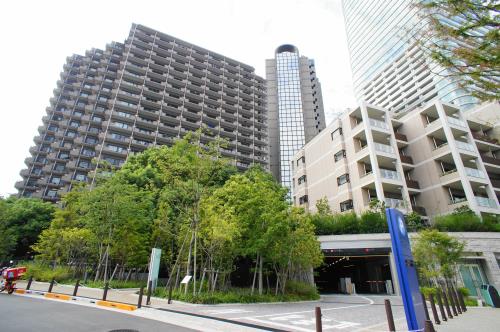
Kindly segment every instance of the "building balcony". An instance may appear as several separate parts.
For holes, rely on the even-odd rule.
[[[485,174],[481,171],[473,168],[465,167],[464,168],[467,175],[468,176],[481,179],[485,179]]]
[[[413,164],[413,161],[411,157],[410,156],[402,155],[400,153],[400,159],[402,163],[411,164]]]
[[[374,142],[374,146],[376,151],[385,153],[390,154],[395,154],[393,147],[389,145],[383,144],[376,142]]]
[[[478,133],[472,133],[472,135],[474,138],[474,139],[482,141],[488,143],[492,144],[499,145],[499,144],[498,140],[497,140],[486,135],[485,135]]]
[[[412,205],[412,210],[418,214],[422,216],[427,216],[427,214],[425,208],[420,206],[416,206]]]
[[[394,133],[395,135],[396,140],[398,140],[402,141],[407,142],[407,136],[403,134],[396,132]]]
[[[496,202],[492,199],[485,197],[476,196],[475,198],[478,205],[482,207],[491,208],[496,208]]]
[[[455,139],[455,143],[458,149],[465,151],[474,153],[475,151],[475,149],[473,145],[469,143],[456,140]]]
[[[406,178],[406,183],[408,188],[416,189],[420,189],[420,187],[418,181],[407,179]]]
[[[380,174],[382,178],[390,180],[395,180],[400,181],[401,179],[401,177],[397,171],[380,168]]]
[[[377,128],[377,129],[381,129],[385,131],[388,131],[389,129],[389,127],[387,123],[383,121],[371,118],[369,118],[369,122],[371,126]]]
[[[487,156],[483,155],[481,155],[481,157],[484,163],[492,164],[498,166],[500,166],[500,159]]]
[[[384,200],[386,207],[393,208],[397,208],[403,210],[407,209],[406,208],[404,201],[401,199],[389,198],[385,198]]]
[[[493,187],[496,188],[500,188],[500,180],[496,179],[490,179],[491,182]]]
[[[457,118],[451,116],[447,116],[447,122],[452,125],[463,128],[468,128],[467,124],[463,121]]]

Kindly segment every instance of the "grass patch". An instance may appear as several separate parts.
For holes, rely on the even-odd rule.
[[[274,292],[267,292],[259,295],[257,289],[252,296],[250,288],[231,288],[226,291],[216,291],[212,293],[205,291],[200,294],[193,296],[191,287],[186,294],[184,294],[184,290],[177,289],[172,292],[172,299],[190,303],[203,304],[239,303],[252,303],[275,302],[287,302],[311,300],[318,300],[320,297],[315,287],[302,283],[290,281],[291,285],[287,288],[287,293],[275,295]],[[163,287],[158,287],[154,293],[155,297],[168,298],[168,291]]]
[[[63,266],[57,266],[54,268],[40,263],[34,262],[25,262],[18,265],[27,268],[27,272],[23,277],[23,279],[28,279],[31,277],[37,281],[43,281],[48,282],[53,279],[58,282],[61,282],[65,280],[69,280],[72,276],[72,272],[70,268]]]
[[[109,284],[110,289],[111,288],[117,289],[130,288],[139,288],[142,286],[146,287],[147,282],[145,281],[139,281],[131,280],[127,281],[119,280],[112,280]],[[84,284],[86,287],[97,288],[104,288],[104,283],[102,280],[94,281],[89,281],[89,280]]]

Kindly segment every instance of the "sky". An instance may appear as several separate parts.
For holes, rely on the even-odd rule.
[[[353,93],[349,57],[340,0],[159,0],[153,1],[109,0],[63,1],[55,0],[35,1],[4,1],[0,7],[0,24],[2,32],[2,50],[0,54],[0,94],[2,115],[0,119],[0,196],[16,193],[15,182],[21,180],[19,173],[25,166],[24,159],[29,156],[29,148],[34,145],[33,138],[38,134],[37,129],[52,96],[67,56],[81,54],[92,48],[103,48],[112,41],[124,42],[133,23],[141,24],[253,66],[259,76],[265,77],[265,59],[273,58],[275,49],[281,44],[292,44],[298,47],[300,54],[315,60],[317,75],[321,83],[327,123],[333,119],[333,115],[349,107],[355,107],[356,103]]]

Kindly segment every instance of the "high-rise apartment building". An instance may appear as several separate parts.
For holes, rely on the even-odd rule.
[[[394,207],[406,212],[414,211],[429,218],[451,212],[458,207],[466,205],[478,214],[500,214],[500,142],[494,137],[495,129],[492,125],[476,119],[468,118],[455,106],[437,100],[397,118],[382,108],[364,104],[353,110],[348,110],[300,150],[295,156],[293,162],[294,204],[303,206],[310,210],[315,210],[315,203],[326,196],[332,211],[339,212],[353,210],[358,213],[368,209],[371,201],[375,199],[385,202],[387,207]],[[500,107],[497,103],[490,108],[490,112],[500,113]]]
[[[425,22],[419,19],[418,9],[413,5],[420,0],[386,0],[382,1],[342,0],[349,51],[350,53],[354,90],[357,100],[362,100],[372,105],[376,105],[395,113],[403,113],[416,107],[424,105],[436,97],[445,102],[454,104],[463,109],[470,108],[477,103],[476,99],[469,95],[462,89],[452,79],[444,77],[447,72],[440,68],[427,57],[418,46],[413,36],[415,32],[421,30]]]
[[[269,146],[270,168],[272,173],[280,183],[291,190],[291,175],[290,162],[297,151],[308,142],[325,127],[325,119],[320,82],[316,76],[315,64],[313,60],[299,54],[298,50],[295,46],[286,44],[276,48],[275,58],[266,60],[267,98],[269,134]]]
[[[104,160],[117,167],[122,165],[130,154],[142,151],[151,146],[172,144],[175,139],[204,126],[200,144],[205,144],[217,137],[226,138],[229,145],[221,150],[222,155],[232,159],[241,170],[255,163],[268,167],[268,146],[266,122],[266,95],[264,79],[256,75],[253,67],[141,25],[133,24],[128,37],[124,43],[111,42],[105,50],[93,49],[84,54],[68,57],[56,89],[39,130],[39,135],[34,138],[36,145],[30,148],[31,157],[25,160],[28,168],[21,171],[23,180],[16,183],[20,196],[41,198],[57,202],[61,193],[70,190],[74,181],[92,181],[87,174],[95,168],[92,159],[98,164]]]

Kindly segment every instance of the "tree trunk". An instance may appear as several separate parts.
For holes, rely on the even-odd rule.
[[[263,259],[261,255],[259,263],[259,295],[262,295],[263,291]]]
[[[186,269],[186,276],[190,275],[191,271],[190,269],[191,267],[191,259],[193,246],[194,238],[194,232],[192,232],[192,234],[189,248],[188,259]],[[189,282],[188,281],[185,285],[185,288],[184,293],[187,294],[188,286]]]
[[[126,275],[125,281],[128,281],[131,275],[133,269],[130,269],[128,272],[127,277]]]
[[[119,264],[116,264],[116,265],[111,276],[109,280],[111,282],[113,280],[117,270],[119,266]]]
[[[202,289],[204,280],[205,279],[206,269],[203,269],[203,271],[200,283],[198,294],[201,294]]]
[[[258,267],[259,259],[259,255],[257,255],[257,257],[255,267],[253,278],[251,290],[251,295],[255,294],[254,293],[256,279]]]
[[[194,259],[193,266],[193,296],[196,295],[196,284],[197,266],[197,233],[195,228],[194,233],[194,254],[193,261]]]

